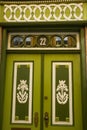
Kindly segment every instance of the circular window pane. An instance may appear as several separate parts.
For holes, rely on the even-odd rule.
[[[22,47],[23,45],[23,38],[20,36],[15,36],[12,40],[12,46],[15,47]]]
[[[76,47],[76,41],[74,37],[70,36],[66,36],[64,39],[64,46],[67,47]]]
[[[33,37],[31,36],[27,36],[25,39],[25,47],[29,47],[33,46]]]
[[[52,46],[59,47],[63,46],[62,45],[62,41],[61,37],[57,36],[54,36],[52,39]]]

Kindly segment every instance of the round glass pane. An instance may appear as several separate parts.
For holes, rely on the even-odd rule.
[[[64,39],[64,46],[67,47],[76,47],[76,41],[74,37],[70,36],[66,36]]]
[[[22,47],[23,45],[23,38],[20,36],[15,36],[12,40],[12,46],[15,47]]]
[[[34,39],[30,36],[27,36],[25,39],[25,46],[28,47],[32,45],[32,40]]]
[[[54,36],[52,39],[52,46],[59,47],[63,46],[62,45],[62,40],[60,36]]]

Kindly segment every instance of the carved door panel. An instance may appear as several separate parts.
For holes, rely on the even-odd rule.
[[[7,56],[6,74],[5,89],[4,105],[3,122],[3,130],[36,130],[34,129],[43,130],[58,130],[56,129],[65,130],[83,130],[82,127],[82,117],[81,96],[81,81],[80,62],[80,58],[79,54],[71,55],[73,54],[12,54]]]
[[[80,62],[80,58],[79,54],[74,55],[70,54],[57,54],[59,55],[53,54],[51,55],[47,54],[49,55],[45,55],[44,62],[44,96],[48,98],[46,99],[45,97],[44,102],[43,110],[45,114],[47,111],[49,118],[48,122],[48,126],[47,128],[46,125],[47,119],[44,120],[44,130],[45,130],[48,128],[48,130],[78,130],[83,130],[82,127],[82,117],[81,92],[81,81]]]
[[[40,111],[41,111],[40,107],[40,103],[41,99],[40,100],[41,93],[40,95],[41,87],[40,89],[41,81],[41,56],[39,55],[32,55],[13,54],[7,56],[6,75],[5,91],[4,104],[3,123],[3,130],[34,130],[38,125],[38,130],[40,130]]]

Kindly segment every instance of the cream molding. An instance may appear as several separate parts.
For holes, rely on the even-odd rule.
[[[1,4],[37,4],[50,3],[59,3],[63,2],[61,3],[66,2],[78,2],[76,3],[81,2],[83,2],[83,0],[31,0],[27,1],[29,0],[23,1],[25,0],[21,0],[15,1],[17,0],[13,1],[15,0],[1,0],[0,3]]]

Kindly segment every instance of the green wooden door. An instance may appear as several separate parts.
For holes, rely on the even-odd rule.
[[[40,55],[21,55],[12,54],[7,56],[6,75],[5,91],[4,104],[3,124],[3,130],[17,130],[20,128],[26,130],[33,130],[35,129],[35,125],[34,120],[38,120],[37,119],[40,121],[40,110],[41,112],[40,104],[41,98],[40,100],[41,93],[40,95],[41,87],[41,59]],[[40,123],[39,121],[38,124],[38,130],[40,130]],[[35,117],[36,119],[34,119]]]
[[[51,55],[45,55],[44,62],[44,96],[47,96],[48,98],[47,100],[43,100],[44,105],[43,109],[44,113],[47,112],[48,112],[49,118],[49,123],[47,128],[46,129],[45,122],[44,120],[44,130],[46,130],[48,127],[48,130],[83,130],[82,127],[82,120],[81,95],[81,80],[80,63],[80,59],[79,55],[65,54],[53,55],[53,54]]]
[[[5,92],[4,100],[3,121],[3,130],[37,130],[35,129],[42,130],[58,130],[56,129],[63,130],[83,130],[82,127],[82,116],[81,95],[81,81],[80,62],[80,58],[79,54],[73,54],[75,55],[69,54],[9,54],[7,57],[6,71]]]

